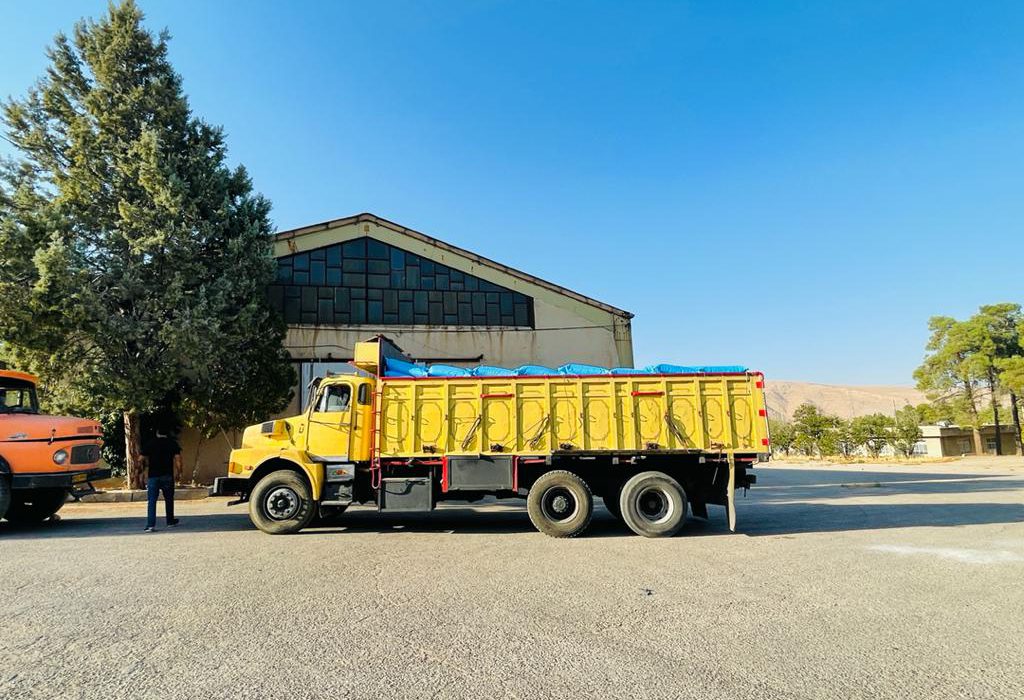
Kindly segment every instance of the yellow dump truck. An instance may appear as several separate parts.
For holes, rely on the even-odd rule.
[[[380,337],[356,345],[353,372],[315,380],[309,387],[308,408],[302,415],[268,421],[245,429],[241,446],[231,452],[227,476],[216,479],[213,494],[239,496],[233,503],[248,502],[253,523],[266,533],[294,533],[319,518],[329,518],[355,503],[373,503],[383,512],[430,511],[443,500],[475,501],[488,496],[526,499],[530,519],[541,533],[569,538],[583,532],[591,520],[595,495],[636,534],[652,537],[675,535],[684,525],[688,511],[706,519],[708,504],[725,505],[730,528],[735,529],[734,493],[756,481],[749,469],[768,458],[769,442],[762,374],[742,369],[695,368],[684,372],[596,371],[583,367],[579,374],[496,370],[443,377],[413,363],[388,339]]]

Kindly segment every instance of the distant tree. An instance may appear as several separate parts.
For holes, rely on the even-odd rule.
[[[896,422],[892,417],[879,413],[855,417],[851,422],[850,427],[852,438],[858,445],[863,445],[871,458],[877,458],[885,446],[889,443],[891,430]]]
[[[294,375],[282,346],[285,326],[269,306],[265,292],[274,272],[268,202],[256,193],[243,167],[228,168],[223,132],[192,115],[180,78],[167,59],[168,34],[153,35],[142,26],[143,14],[132,0],[111,4],[102,20],[79,22],[70,38],[58,33],[50,50],[47,71],[25,98],[4,104],[3,125],[22,158],[5,166],[0,177],[0,332],[8,359],[45,377],[52,403],[97,415],[123,413],[129,482],[134,488],[143,484],[138,451],[141,417],[160,408],[174,408],[190,425],[234,427],[279,409],[288,400]]]
[[[814,403],[804,402],[794,411],[793,420],[793,426],[796,436],[794,440],[794,447],[805,454],[822,456],[837,453],[838,447],[835,431],[838,419],[834,416],[822,413]]]
[[[1000,380],[1000,362],[1019,354],[1019,339],[1017,328],[1022,319],[1021,306],[1012,302],[982,306],[977,313],[965,322],[964,326],[971,339],[970,343],[974,349],[966,363],[969,370],[987,387],[996,435],[1001,435],[1000,422],[1000,400],[1003,389]],[[1001,440],[996,439],[996,455],[1002,454]]]
[[[787,455],[790,453],[794,446],[794,442],[796,435],[793,425],[787,421],[779,419],[769,418],[769,428],[771,443],[772,447]]]
[[[834,439],[834,452],[846,457],[850,457],[856,454],[858,450],[863,444],[859,437],[853,430],[853,421],[837,417],[832,432]]]
[[[895,451],[907,457],[913,456],[914,447],[922,439],[922,432],[920,428],[920,416],[913,406],[907,406],[897,411],[893,424],[890,429],[890,443]]]
[[[979,393],[981,385],[973,358],[978,349],[976,333],[966,324],[949,317],[940,316],[930,319],[929,326],[931,333],[924,362],[914,373],[918,388],[925,392],[929,399],[946,407],[953,415],[957,424],[972,428],[976,452],[980,455],[983,451],[981,436],[982,415],[979,406]]]

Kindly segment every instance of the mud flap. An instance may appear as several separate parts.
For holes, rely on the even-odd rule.
[[[728,522],[730,531],[735,533],[736,529],[735,494],[735,488],[736,466],[734,453],[730,452],[728,455],[728,469],[729,467],[727,490],[727,504]]]

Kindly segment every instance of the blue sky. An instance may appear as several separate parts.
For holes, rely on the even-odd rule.
[[[777,378],[846,383],[909,383],[922,354],[930,315],[966,316],[982,303],[1024,300],[1020,246],[1024,196],[1024,4],[1009,2],[443,2],[143,2],[149,26],[172,31],[171,55],[198,114],[226,128],[232,158],[248,167],[258,189],[273,201],[275,225],[286,229],[367,210],[634,312],[636,362],[745,363]],[[105,10],[105,2],[8,3],[0,29],[0,96],[22,95],[45,67],[44,49],[55,32]]]

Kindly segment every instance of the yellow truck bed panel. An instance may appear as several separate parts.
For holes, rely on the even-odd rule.
[[[449,454],[510,454],[543,455],[558,452],[601,452],[692,451],[748,453],[767,452],[767,428],[762,376],[757,373],[712,375],[636,375],[569,377],[391,378],[382,380],[377,398],[380,418],[380,457],[414,457]]]

